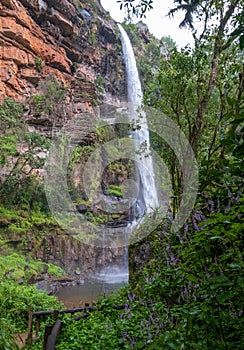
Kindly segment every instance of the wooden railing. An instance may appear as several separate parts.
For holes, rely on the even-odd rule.
[[[85,307],[79,308],[68,309],[60,310],[55,310],[39,311],[33,312],[33,310],[29,310],[28,332],[28,336],[26,342],[27,345],[31,345],[33,341],[38,338],[38,334],[40,330],[41,318],[46,316],[53,315],[55,323],[52,325],[45,325],[43,344],[43,350],[55,350],[56,341],[59,332],[62,327],[62,322],[59,318],[59,315],[68,313],[73,314],[82,312],[82,314],[77,316],[73,318],[74,321],[78,321],[82,318],[85,318],[89,316],[89,312],[96,310],[102,310],[102,307],[98,308],[94,306],[89,306],[89,304],[85,304]],[[114,305],[113,308],[119,310],[124,309],[126,305]],[[33,335],[33,329],[35,326],[35,331]]]
[[[68,313],[70,314],[74,314],[79,312],[83,312],[83,314],[75,317],[72,319],[75,321],[88,316],[88,311],[93,311],[94,307],[89,306],[89,304],[85,304],[85,307],[79,308],[68,309],[60,310],[49,310],[32,312],[34,311],[32,310],[29,311],[28,332],[26,343],[30,346],[35,338],[36,339],[40,330],[41,320],[43,317],[53,315],[55,321],[54,325],[47,325],[45,326],[43,346],[43,350],[55,350],[55,346],[58,333],[62,326],[62,322],[59,318],[58,319],[59,315]],[[35,331],[33,334],[33,329],[35,326]]]

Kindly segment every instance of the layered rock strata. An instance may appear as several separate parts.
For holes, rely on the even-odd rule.
[[[46,77],[53,74],[57,79],[63,83],[67,90],[67,103],[73,106],[71,113],[91,108],[98,96],[97,78],[101,76],[99,89],[103,91],[102,99],[113,102],[125,96],[124,69],[121,56],[120,40],[116,24],[103,9],[98,1],[92,1],[82,2],[73,0],[1,0],[0,5],[0,65],[1,69],[0,92],[0,101],[3,101],[6,97],[10,97],[17,101],[26,101],[31,95],[39,93],[38,84]]]

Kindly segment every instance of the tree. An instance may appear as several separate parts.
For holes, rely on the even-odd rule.
[[[185,12],[185,16],[184,20],[180,23],[179,27],[184,27],[188,26],[192,29],[194,29],[193,20],[193,15],[199,11],[199,8],[203,2],[202,0],[177,0],[173,1],[179,5],[175,8],[170,10],[169,15],[171,15],[173,16],[175,12],[179,11],[183,11]]]
[[[239,21],[236,22],[238,26],[236,31],[230,31],[230,26],[234,21],[234,16],[241,11],[241,0],[236,0],[226,1],[214,0],[210,1],[202,0],[174,0],[178,5],[176,8],[171,10],[169,14],[173,14],[177,11],[182,10],[186,12],[184,21],[179,26],[184,26],[188,25],[193,29],[193,14],[197,13],[198,19],[201,19],[204,23],[204,27],[202,32],[198,38],[195,33],[196,49],[202,50],[208,46],[208,40],[211,40],[212,46],[208,48],[208,54],[211,58],[208,62],[204,62],[208,65],[209,69],[205,71],[206,76],[204,90],[202,87],[202,76],[200,73],[198,80],[199,82],[196,93],[197,94],[198,104],[194,123],[191,128],[190,141],[192,147],[195,152],[197,152],[199,138],[202,131],[204,121],[204,117],[218,80],[221,56],[230,46],[237,37],[242,35],[240,29],[243,23],[242,16],[239,15]],[[146,6],[145,1],[141,1],[138,6],[144,6],[145,12],[149,9]],[[219,19],[214,26],[209,22],[214,19]],[[147,5],[152,7],[152,1],[146,1]],[[129,4],[126,0],[122,3]]]
[[[201,191],[212,183],[218,174],[223,174],[221,167],[226,157],[225,148],[221,141],[224,131],[228,128],[230,108],[229,101],[233,99],[237,105],[241,103],[244,88],[243,79],[243,69],[239,41],[241,35],[240,30],[242,24],[241,7],[241,1],[236,0],[228,1],[184,1],[175,1],[178,5],[171,13],[181,10],[186,11],[186,17],[182,24],[194,27],[194,17],[201,19],[204,25],[201,33],[193,33],[195,40],[195,46],[192,50],[188,47],[179,51],[175,48],[168,50],[169,54],[165,59],[161,59],[161,65],[154,75],[147,73],[153,71],[154,67],[146,71],[147,77],[147,82],[145,86],[144,103],[161,110],[172,119],[174,119],[187,136],[201,166]],[[176,158],[168,146],[158,139],[157,135],[151,135],[151,143],[155,149],[164,156],[170,170],[172,183],[174,191],[174,208],[178,205],[182,190],[181,176],[181,170]],[[139,59],[139,69],[147,67],[147,63],[144,59],[142,66]],[[227,176],[222,176],[222,184]],[[237,29],[233,32],[233,24]]]
[[[9,204],[24,204],[31,205],[33,201],[37,202],[42,200],[42,195],[40,189],[40,181],[37,181],[38,175],[36,175],[36,170],[44,168],[43,167],[45,159],[42,152],[46,152],[50,144],[50,140],[43,136],[35,132],[29,132],[27,124],[23,120],[23,111],[24,105],[16,102],[10,99],[6,99],[0,107],[0,118],[1,132],[0,137],[1,153],[0,162],[3,167],[0,180],[0,191],[2,198],[2,202]]]
[[[145,13],[153,8],[152,3],[153,5],[153,0],[140,0],[138,4],[134,5],[134,0],[117,0],[117,1],[120,5],[120,9],[121,11],[123,7],[124,8],[127,10],[128,18],[129,19],[133,16],[142,17],[140,18],[145,17]]]
[[[66,90],[62,82],[57,79],[55,75],[50,75],[43,79],[39,85],[40,95],[38,96],[42,97],[44,104],[44,108],[49,115],[52,122],[52,133],[55,133],[55,128],[60,128],[66,120],[66,113],[65,104],[66,94]]]
[[[241,304],[244,282],[241,273],[243,262],[241,254],[243,250],[243,195],[244,85],[244,75],[242,54],[243,44],[243,17],[241,13],[241,1],[182,1],[176,1],[178,8],[186,11],[185,24],[194,27],[194,16],[202,19],[203,29],[200,34],[194,32],[195,48],[187,47],[180,51],[176,49],[169,54],[166,60],[162,60],[160,69],[156,78],[148,81],[157,87],[157,95],[153,93],[154,89],[146,89],[144,99],[146,103],[163,111],[178,124],[187,136],[198,158],[200,171],[200,194],[193,212],[186,224],[177,234],[170,234],[165,220],[161,226],[143,241],[130,248],[130,272],[134,272],[134,289],[142,300],[151,304],[150,313],[155,310],[154,305],[161,302],[167,311],[167,317],[160,318],[170,320],[169,325],[163,324],[162,335],[149,345],[153,348],[196,349],[241,349],[241,329],[243,328]],[[164,156],[171,173],[175,197],[180,195],[181,179],[180,168],[168,145],[155,135],[151,135],[151,145]],[[138,256],[146,259],[145,263],[142,258],[138,263]],[[213,24],[213,19],[218,17],[218,21]]]

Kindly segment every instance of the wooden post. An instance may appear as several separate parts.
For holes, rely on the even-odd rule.
[[[52,331],[52,325],[47,325],[45,326],[44,337],[43,346],[43,350],[45,350],[48,348],[46,347],[47,345],[48,338]]]
[[[28,334],[27,339],[26,341],[27,345],[31,345],[32,343],[32,332],[33,316],[33,311],[31,308],[29,311],[28,326]]]
[[[54,310],[54,319],[57,320],[59,315],[59,310]]]
[[[40,330],[40,316],[36,316],[36,335],[37,337]]]
[[[57,320],[47,340],[46,347],[46,349],[44,350],[55,350],[55,346],[57,337],[62,324],[61,320]]]

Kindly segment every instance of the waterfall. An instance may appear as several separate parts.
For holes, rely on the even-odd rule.
[[[134,221],[122,229],[121,236],[123,239],[124,253],[122,263],[120,267],[112,266],[107,266],[98,274],[97,278],[107,283],[119,283],[128,281],[128,250],[126,247],[128,243],[128,239],[133,229],[137,224],[136,219],[137,217],[142,218],[145,213],[149,213],[158,207],[158,200],[153,161],[150,151],[149,133],[146,115],[140,108],[142,105],[142,90],[133,49],[130,41],[125,31],[120,24],[118,24],[121,34],[124,62],[125,62],[127,81],[127,88],[129,107],[129,120],[132,125],[135,123],[141,127],[135,131],[131,131],[130,135],[134,141],[136,172],[136,186],[138,190],[137,197],[132,209]]]
[[[135,130],[131,134],[134,140],[136,156],[135,158],[137,169],[137,184],[139,191],[135,208],[135,214],[142,216],[145,212],[148,213],[159,206],[158,201],[157,191],[152,157],[150,153],[150,148],[149,133],[146,115],[140,108],[142,105],[142,90],[133,49],[129,38],[126,32],[120,24],[118,25],[121,35],[124,62],[125,62],[127,82],[127,95],[128,101],[131,105],[131,109],[129,114],[130,122],[140,126],[140,129]]]

